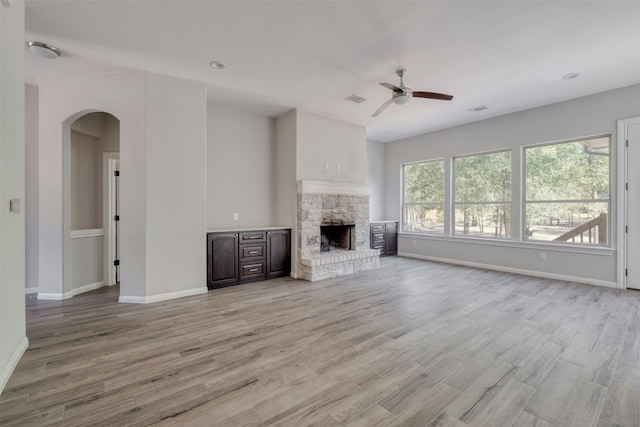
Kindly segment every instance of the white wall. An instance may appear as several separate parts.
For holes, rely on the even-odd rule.
[[[72,275],[71,280],[72,282],[71,291],[67,291],[66,297],[71,297],[77,294],[95,289],[103,285],[103,253],[104,255],[103,242],[104,236],[90,236],[92,237],[71,238]]]
[[[86,135],[92,136],[96,138],[100,138],[104,135],[105,129],[105,118],[106,114],[102,112],[84,114],[71,124],[71,128],[76,131]]]
[[[298,251],[300,247],[299,238],[297,231],[297,196],[296,163],[297,150],[296,141],[297,110],[293,110],[276,119],[275,180],[275,220],[278,225],[292,227],[291,250],[291,275],[297,278],[297,265]]]
[[[147,261],[146,302],[151,297],[163,294],[174,297],[188,294],[206,292],[206,154],[206,91],[204,85],[150,73],[147,73],[146,88],[147,154],[147,187],[146,191],[147,205],[146,224],[147,234],[146,257]],[[123,174],[127,173],[123,166]]]
[[[38,223],[38,130],[39,126],[38,111],[38,87],[30,85],[25,85],[25,191],[26,250],[26,287],[28,292],[36,292],[39,285],[38,270],[38,246],[39,242]]]
[[[39,275],[49,279],[41,282],[39,297],[60,297],[74,292],[69,215],[62,215],[70,209],[69,192],[70,126],[77,118],[89,112],[102,111],[110,113],[120,120],[120,209],[121,301],[143,303],[206,291],[205,235],[206,219],[206,93],[203,85],[144,72],[123,72],[72,75],[42,76],[40,80],[40,174],[39,178],[40,264]]]
[[[506,269],[518,269],[542,275],[571,278],[585,282],[612,286],[616,280],[616,250],[588,248],[581,251],[576,250],[567,251],[549,244],[518,243],[522,231],[520,205],[521,173],[519,155],[522,146],[532,144],[603,134],[612,134],[615,145],[616,120],[640,115],[640,85],[629,87],[486,120],[437,132],[422,135],[386,144],[385,149],[385,212],[389,219],[400,219],[400,172],[402,163],[508,148],[513,148],[512,178],[514,242],[497,245],[463,238],[441,238],[403,233],[399,235],[399,252],[422,257],[442,258],[459,262],[481,264]],[[615,230],[615,211],[616,199],[612,203],[612,230]],[[538,261],[538,251],[546,251],[546,261]],[[614,150],[612,161],[614,168],[616,155]],[[612,236],[612,240],[615,249],[616,237]],[[611,184],[616,189],[616,181]]]
[[[11,374],[28,345],[25,323],[25,173],[25,105],[24,70],[24,4],[20,1],[10,1],[10,8],[0,3],[0,394],[4,388]],[[9,203],[10,199],[19,199],[21,203],[20,213],[9,212]]]
[[[96,201],[96,171],[95,166],[96,150],[99,139],[71,129],[71,145],[70,149],[71,157],[70,165],[71,171],[70,189],[71,193],[71,230],[92,229],[97,228]]]
[[[60,75],[41,76],[39,87],[39,117],[40,121],[39,170],[39,277],[48,279],[40,282],[39,297],[59,297],[73,290],[72,277],[70,226],[70,215],[62,216],[70,210],[68,165],[70,160],[70,126],[76,119],[89,112],[102,111],[108,112],[120,119],[122,187],[121,196],[121,277],[121,294],[144,296],[146,291],[146,223],[147,201],[146,192],[147,166],[145,96],[145,72],[123,72],[121,73]],[[63,267],[63,251],[66,255]]]
[[[104,196],[103,181],[104,175],[103,164],[104,160],[103,155],[105,152],[112,153],[118,153],[120,150],[120,125],[119,120],[110,114],[102,113],[104,122],[103,133],[97,142],[95,164],[96,178],[95,182],[96,204],[96,223],[98,228],[102,228],[104,220],[103,215],[103,204]]]
[[[386,219],[384,213],[384,143],[372,141],[367,141],[367,183],[371,189],[370,202],[370,220],[382,220]]]
[[[274,183],[275,175],[275,120],[270,118],[246,112],[209,102],[207,106],[207,179],[206,183],[207,205],[207,228],[261,226],[274,225],[275,195]],[[233,221],[233,213],[238,213],[238,221]]]
[[[298,110],[297,111],[297,157],[296,170],[297,180],[315,180],[357,183],[366,183],[367,177],[367,150],[366,131],[365,127]]]

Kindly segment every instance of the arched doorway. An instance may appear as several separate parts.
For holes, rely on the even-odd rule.
[[[64,298],[70,297],[105,286],[115,286],[119,282],[117,261],[118,257],[118,240],[119,172],[119,163],[120,141],[120,123],[117,118],[107,112],[88,112],[68,121],[68,133],[65,125],[63,148],[63,161],[63,189],[64,206],[68,208],[64,214],[65,235],[69,236],[64,252]]]

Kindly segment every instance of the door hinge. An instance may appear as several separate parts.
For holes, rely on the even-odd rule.
[[[625,226],[625,233],[628,233],[628,226]]]
[[[114,172],[114,176],[119,177],[120,175],[120,171],[116,170]]]
[[[114,217],[114,221],[118,221],[120,220],[120,216],[119,215],[115,215]]]
[[[119,266],[120,264],[120,260],[114,260],[113,265],[115,266]]]
[[[628,270],[629,269],[625,268],[625,276],[628,276]]]
[[[625,190],[628,190],[628,183],[629,182],[625,183]]]
[[[625,142],[625,145],[628,149],[629,143],[628,138]]]

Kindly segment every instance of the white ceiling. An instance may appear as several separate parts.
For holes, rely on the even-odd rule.
[[[26,55],[27,82],[35,84],[42,73],[69,73],[96,70],[142,69],[206,83],[210,100],[274,117],[294,107],[366,126],[370,139],[384,142],[633,84],[640,83],[640,1],[581,2],[389,1],[209,1],[25,0],[27,39],[51,43],[62,50],[63,56],[53,61]],[[393,105],[375,119],[370,116],[391,94],[379,82],[399,83],[394,72],[399,66],[409,69],[404,83],[416,90],[454,94],[453,102],[417,99],[404,106]],[[227,70],[214,70],[207,65],[214,59],[227,64]],[[358,104],[343,100],[354,93],[367,100]],[[563,74],[580,72],[578,79],[562,80]],[[469,108],[487,104],[486,111],[470,113]]]

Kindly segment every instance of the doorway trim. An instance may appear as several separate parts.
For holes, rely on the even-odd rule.
[[[103,274],[105,286],[113,286],[117,284],[117,280],[113,266],[113,262],[115,258],[116,248],[115,227],[113,217],[115,214],[116,207],[114,203],[116,189],[113,183],[113,173],[115,169],[116,161],[120,159],[120,152],[103,152],[103,224],[105,232],[103,245],[104,249],[104,255]]]
[[[628,159],[626,147],[626,142],[628,138],[628,127],[632,125],[636,125],[640,124],[640,117],[636,117],[626,119],[618,120],[617,125],[617,142],[616,146],[617,152],[617,192],[616,190],[617,206],[617,282],[618,288],[627,289],[627,278],[625,272],[627,265],[627,255],[628,235],[625,230],[627,223],[628,192],[626,189],[626,185],[628,177]]]

